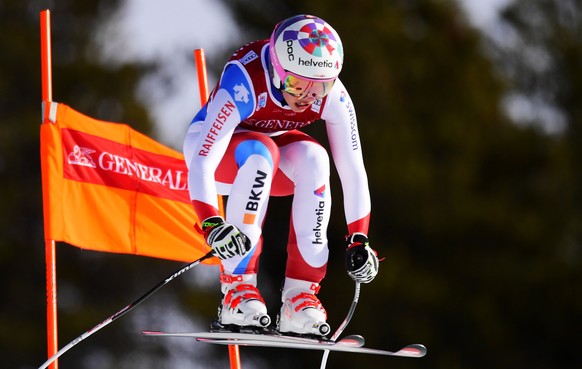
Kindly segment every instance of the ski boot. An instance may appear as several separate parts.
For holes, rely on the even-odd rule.
[[[265,328],[270,325],[271,320],[267,313],[266,305],[256,286],[257,274],[232,275],[221,274],[221,289],[224,296],[218,312],[218,319],[213,325],[222,329],[240,330],[241,327],[248,328]]]
[[[316,283],[289,278],[286,278],[285,284],[282,295],[282,300],[283,304],[278,319],[277,330],[283,334],[322,337],[326,335],[330,332],[330,325],[326,322],[327,314],[320,301],[315,295],[319,290],[320,286]]]

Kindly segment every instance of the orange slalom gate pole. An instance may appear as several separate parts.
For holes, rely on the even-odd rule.
[[[200,101],[202,106],[206,103],[209,95],[208,86],[206,63],[204,51],[203,49],[196,49],[194,52],[194,58],[195,58],[198,81],[200,96]],[[228,345],[230,364],[230,369],[241,369],[239,345]],[[221,208],[221,212],[225,211],[224,210],[222,205],[222,201],[218,201]]]
[[[47,347],[48,357],[53,356],[58,350],[57,306],[56,257],[56,246],[54,240],[45,239],[46,290],[47,296]],[[49,117],[49,107],[52,100],[52,64],[51,41],[51,35],[50,10],[42,10],[40,14],[41,54],[41,74],[42,96],[42,124],[50,124]],[[58,369],[58,362],[56,361],[50,365],[50,369]],[[45,184],[43,180],[43,203],[45,200]],[[46,219],[44,219],[46,229]]]
[[[45,253],[46,275],[47,307],[47,356],[51,357],[58,352],[57,308],[57,296],[56,273],[56,251],[55,242],[52,240],[45,240]],[[49,369],[58,369],[58,361],[54,361],[49,367]]]
[[[200,99],[201,105],[206,104],[209,94],[208,87],[207,70],[206,65],[205,54],[203,49],[196,49],[194,52],[194,56],[195,60],[197,73],[199,90],[200,94]]]
[[[52,101],[52,68],[51,37],[50,10],[43,10],[40,14],[41,47],[41,68],[42,90],[42,102],[48,102]]]

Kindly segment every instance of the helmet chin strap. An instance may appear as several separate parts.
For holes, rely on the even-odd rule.
[[[269,73],[271,77],[272,82],[276,89],[281,90],[282,90],[282,85],[281,80],[277,73],[275,71],[273,66],[271,62],[269,60]]]

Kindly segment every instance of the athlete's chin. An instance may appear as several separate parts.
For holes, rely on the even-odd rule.
[[[291,109],[295,112],[296,112],[300,113],[305,111],[313,104],[305,104],[299,103],[295,103],[290,105]]]

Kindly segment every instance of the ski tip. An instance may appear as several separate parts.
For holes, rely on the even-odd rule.
[[[164,333],[165,332],[157,331],[142,331],[142,334],[145,335],[163,335]]]
[[[363,347],[365,343],[365,339],[360,335],[350,335],[343,338],[336,342],[336,344],[339,344],[348,346],[359,347]]]
[[[403,348],[396,353],[401,356],[421,358],[427,354],[427,350],[425,346],[421,344],[412,344]]]

